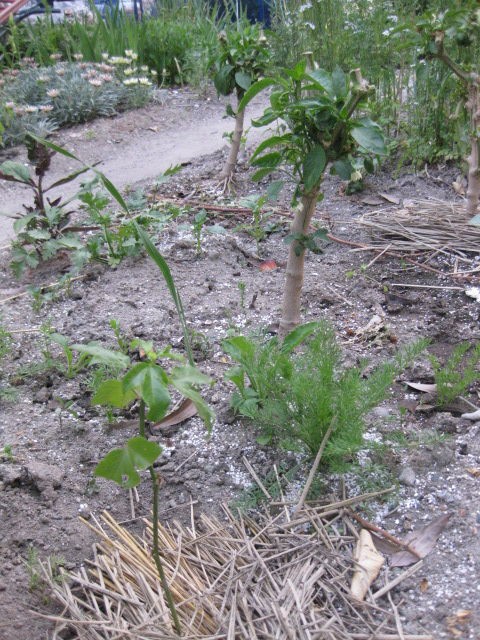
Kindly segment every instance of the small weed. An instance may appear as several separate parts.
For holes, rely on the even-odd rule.
[[[262,484],[273,499],[280,498],[283,490],[294,478],[300,466],[296,465],[290,469],[284,465],[280,465],[276,473],[274,469],[267,473],[266,476],[261,478]],[[229,505],[234,510],[243,514],[253,510],[257,510],[268,501],[268,498],[258,485],[253,485],[242,492],[240,496]]]
[[[237,286],[239,291],[240,297],[240,305],[241,309],[245,309],[245,303],[246,287],[246,283],[243,281],[239,281]]]
[[[5,444],[2,451],[0,454],[0,458],[8,462],[14,462],[15,459],[12,446],[8,444]]]
[[[195,240],[196,246],[196,252],[197,256],[200,256],[202,252],[202,234],[205,224],[207,220],[207,214],[205,210],[201,210],[194,216],[192,226],[192,232]]]
[[[430,361],[434,371],[435,381],[437,388],[437,402],[440,407],[445,407],[449,405],[457,398],[467,392],[470,386],[480,379],[480,373],[477,369],[480,359],[480,342],[472,347],[471,343],[465,342],[456,346],[452,354],[442,366],[438,358],[430,354]]]

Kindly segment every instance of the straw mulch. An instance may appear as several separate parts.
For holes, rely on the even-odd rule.
[[[371,237],[369,248],[380,250],[388,250],[388,252],[413,253],[429,251],[446,252],[454,253],[464,258],[469,253],[480,254],[480,227],[469,224],[470,216],[466,215],[465,205],[450,203],[438,200],[428,200],[415,202],[400,209],[396,206],[373,211],[363,215],[360,221],[361,225],[367,228]]]
[[[361,497],[323,506],[305,506],[292,517],[286,505],[276,504],[277,514],[254,520],[247,517],[234,517],[227,509],[225,522],[203,515],[190,529],[177,523],[169,527],[161,526],[160,541],[165,569],[175,599],[185,638],[193,639],[260,640],[274,639],[303,640],[433,640],[431,636],[407,634],[403,631],[397,609],[391,596],[391,589],[414,571],[417,566],[390,580],[385,572],[363,604],[355,600],[348,594],[353,565],[352,553],[358,533],[348,516],[348,507],[369,497]],[[80,638],[84,640],[154,640],[175,638],[167,608],[150,551],[151,523],[146,523],[146,540],[141,540],[131,535],[105,512],[101,519],[90,525],[102,540],[96,545],[93,559],[75,573],[68,574],[60,582],[52,576],[48,566],[44,570],[55,600],[63,606],[63,613],[54,619],[57,624],[52,640],[63,638]]]

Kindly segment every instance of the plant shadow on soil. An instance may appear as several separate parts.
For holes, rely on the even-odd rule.
[[[36,311],[28,294],[1,306],[2,324],[13,332],[13,350],[3,364],[4,378],[14,385],[15,401],[1,401],[0,452],[6,446],[13,457],[0,461],[2,480],[0,498],[0,638],[34,640],[47,637],[52,624],[32,615],[29,609],[48,610],[37,590],[29,591],[28,568],[25,564],[33,547],[40,557],[63,556],[68,569],[76,566],[88,557],[93,534],[77,520],[79,515],[97,514],[106,509],[138,533],[142,530],[141,518],[149,515],[150,502],[147,483],[130,497],[107,481],[91,479],[94,466],[105,453],[135,434],[135,426],[129,414],[109,425],[104,411],[91,406],[85,376],[67,380],[55,368],[34,369],[42,357],[42,334],[34,330],[48,323],[74,343],[96,340],[107,346],[116,345],[109,321],[115,317],[127,335],[152,340],[157,347],[170,344],[181,349],[180,329],[164,283],[152,264],[145,257],[127,260],[114,269],[87,266],[86,275]],[[220,341],[232,331],[247,332],[275,328],[281,297],[287,248],[283,241],[286,217],[273,216],[280,228],[261,242],[262,260],[275,260],[277,269],[261,271],[254,240],[247,234],[232,231],[245,220],[216,213],[211,221],[226,227],[225,235],[204,235],[200,257],[185,219],[165,230],[157,243],[179,287],[190,327],[198,337],[197,365],[217,382],[205,395],[218,415],[211,439],[197,417],[159,439],[166,452],[158,465],[162,476],[161,519],[189,521],[191,509],[220,515],[219,505],[236,500],[253,481],[241,461],[245,456],[261,477],[277,464],[294,467],[296,457],[257,445],[253,428],[234,419],[228,407],[231,388],[222,378],[227,367]],[[404,628],[409,633],[431,632],[435,638],[449,637],[448,620],[458,609],[472,610],[467,624],[457,628],[461,638],[475,638],[480,622],[475,608],[478,598],[480,504],[478,500],[478,481],[467,470],[480,466],[479,426],[446,412],[414,413],[398,409],[407,392],[400,383],[389,400],[373,413],[367,434],[369,441],[385,440],[383,453],[367,446],[356,468],[343,475],[349,496],[373,488],[382,488],[408,465],[416,475],[412,486],[400,485],[388,502],[369,504],[369,518],[399,536],[449,511],[452,521],[418,574],[400,585]],[[327,319],[333,324],[348,364],[365,356],[374,363],[393,355],[398,345],[429,336],[438,351],[465,340],[478,341],[479,305],[458,290],[398,288],[392,296],[389,283],[448,285],[452,282],[385,256],[365,270],[373,254],[353,252],[346,246],[330,242],[322,255],[308,255],[303,298],[304,320]],[[317,208],[316,220],[337,236],[358,240],[364,233],[356,222],[368,208],[362,194],[346,197],[337,178],[327,177],[324,200]],[[178,199],[190,193],[208,203],[215,197],[215,176],[223,161],[222,151],[194,161],[159,190],[157,197]],[[434,174],[396,178],[386,171],[371,179],[366,194],[386,192],[405,198],[451,198],[448,169]],[[8,252],[2,251],[1,299],[26,286],[9,276]],[[247,167],[241,167],[236,176],[237,200],[266,186],[252,187]],[[29,278],[34,285],[55,280],[61,275],[61,265],[53,264]],[[378,314],[386,330],[368,338],[356,333]],[[423,361],[405,375],[405,379],[424,379],[431,372]],[[327,476],[324,490],[333,494],[338,490],[340,476]],[[288,211],[288,193],[277,207]],[[17,375],[20,367],[28,369],[24,377]],[[387,462],[388,475],[378,461]]]

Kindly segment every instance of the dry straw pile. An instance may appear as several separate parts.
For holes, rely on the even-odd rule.
[[[348,508],[367,499],[367,495],[322,506],[305,506],[291,514],[291,510],[283,502],[271,505],[272,514],[253,520],[247,517],[235,517],[226,509],[224,522],[204,515],[188,528],[177,523],[160,529],[160,542],[165,569],[173,592],[183,630],[182,637],[190,639],[301,640],[432,640],[430,635],[410,635],[403,630],[390,590],[415,571],[415,566],[389,581],[387,573],[382,573],[383,586],[369,593],[365,602],[356,601],[350,594],[350,582],[354,565],[353,554],[358,532],[348,514]],[[93,559],[77,572],[68,574],[60,582],[52,576],[48,566],[43,568],[56,601],[63,606],[63,613],[56,618],[56,628],[52,640],[79,638],[83,640],[155,640],[175,638],[168,609],[160,585],[150,550],[152,524],[147,522],[145,540],[135,538],[106,513],[91,525],[101,539],[96,547]]]

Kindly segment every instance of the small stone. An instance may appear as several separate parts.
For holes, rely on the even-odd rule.
[[[14,464],[7,463],[5,464],[0,464],[0,481],[6,486],[11,486],[20,484],[23,476],[23,470],[21,466]]]
[[[398,479],[400,483],[406,486],[414,486],[416,481],[416,475],[414,471],[411,467],[404,467],[399,475]]]
[[[39,390],[33,394],[32,401],[35,403],[46,403],[52,398],[52,394],[51,390],[46,387],[44,387]]]
[[[464,456],[468,454],[468,444],[466,443],[460,443],[459,446],[459,454]]]

